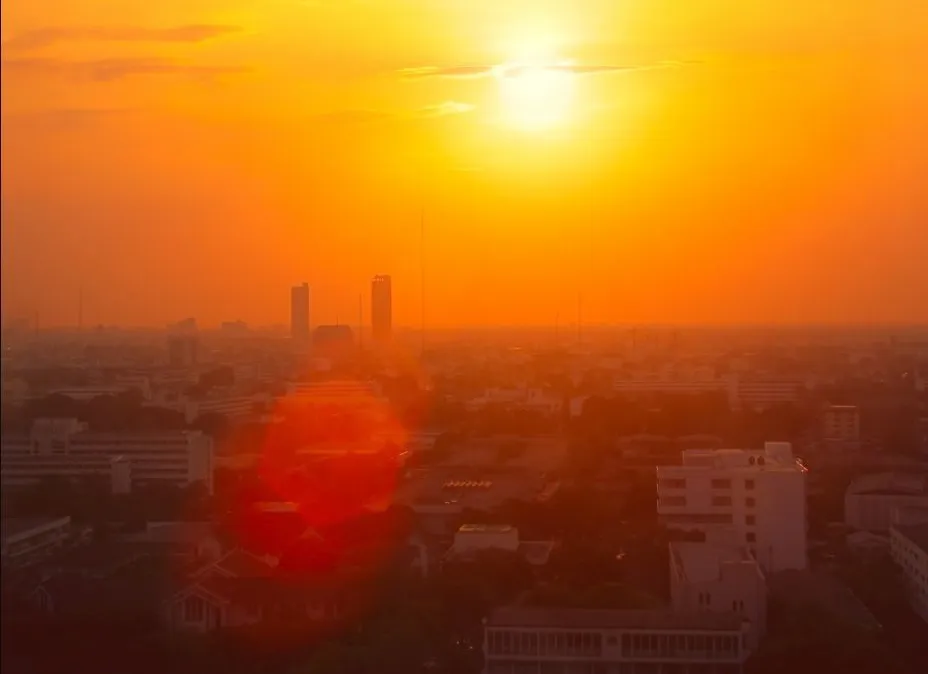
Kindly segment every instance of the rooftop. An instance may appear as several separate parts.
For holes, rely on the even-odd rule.
[[[921,524],[896,527],[899,533],[911,541],[924,552],[928,555],[928,522]]]
[[[510,606],[495,609],[487,620],[488,627],[504,627],[592,629],[667,630],[741,631],[742,618],[735,614],[706,612],[694,613],[685,613],[668,610],[625,610],[558,608]]]
[[[738,563],[752,564],[756,566],[756,562],[745,548],[738,546],[713,544],[698,542],[672,542],[670,546],[670,553],[673,560],[678,564],[683,576],[690,582],[704,582],[719,579],[721,575],[721,568],[723,564]]]

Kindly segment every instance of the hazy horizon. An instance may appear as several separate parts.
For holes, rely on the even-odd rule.
[[[2,275],[4,316],[38,316],[47,325],[76,324],[79,287],[84,290],[83,324],[163,324],[191,315],[207,325],[238,318],[257,325],[287,321],[289,286],[306,280],[313,288],[313,323],[354,322],[360,294],[368,313],[370,277],[391,274],[396,324],[420,324],[423,213],[425,218],[426,320],[430,328],[457,325],[567,323],[582,292],[584,323],[927,323],[928,229],[928,93],[918,74],[928,71],[928,13],[912,0],[826,2],[691,0],[683,10],[671,0],[489,2],[187,0],[156,3],[42,1],[3,4]]]

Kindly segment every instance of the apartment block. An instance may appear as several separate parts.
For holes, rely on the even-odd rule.
[[[792,569],[803,569],[807,566],[806,467],[794,457],[790,443],[767,442],[762,450],[725,449],[719,450],[683,450],[681,465],[658,466],[658,514],[666,526],[678,529],[702,531],[710,541],[723,541],[730,545],[744,544],[767,574]]]

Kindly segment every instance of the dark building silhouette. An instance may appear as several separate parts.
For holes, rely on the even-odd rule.
[[[291,288],[291,310],[290,314],[291,330],[291,337],[295,340],[303,342],[308,342],[310,338],[310,289],[307,283],[302,284]]]
[[[352,355],[355,348],[355,339],[354,332],[350,326],[341,324],[334,325],[319,325],[312,331],[312,351],[314,355],[339,361]]]
[[[371,286],[371,305],[372,335],[375,342],[385,343],[390,340],[392,333],[392,296],[391,277],[387,275],[378,275],[373,278]]]

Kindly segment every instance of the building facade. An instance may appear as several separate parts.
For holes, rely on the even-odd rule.
[[[137,433],[100,433],[88,431],[85,425],[73,419],[38,419],[27,436],[3,438],[1,455],[2,461],[2,485],[13,486],[36,483],[48,478],[78,479],[99,476],[114,480],[123,480],[127,462],[133,483],[168,483],[183,487],[201,482],[211,494],[213,489],[213,445],[210,436],[194,431],[180,431]]]
[[[496,609],[485,622],[484,636],[485,674],[738,674],[752,651],[746,627],[737,615],[706,612],[684,614],[671,611],[576,609],[513,606]]]
[[[928,508],[928,476],[916,474],[890,473],[880,473],[860,476],[849,485],[845,493],[845,524],[852,529],[886,534],[892,526],[895,513],[901,509],[912,508]]]
[[[852,405],[830,405],[823,411],[823,438],[827,441],[845,444],[855,444],[860,442],[860,426],[859,411],[857,407]]]
[[[309,341],[310,337],[310,289],[307,283],[302,284],[291,288],[290,305],[290,330],[291,336],[294,340],[305,343]]]
[[[916,525],[906,526],[894,526],[890,531],[892,557],[901,570],[905,579],[906,590],[910,604],[915,612],[928,623],[928,522]]]
[[[745,546],[728,546],[710,543],[690,542],[675,542],[670,544],[670,575],[671,603],[674,610],[681,612],[703,612],[732,613],[738,615],[747,622],[750,648],[756,648],[766,632],[767,614],[767,587],[765,575],[757,562]]]
[[[789,569],[805,569],[807,564],[806,468],[794,458],[790,443],[767,442],[763,450],[684,450],[682,465],[658,466],[658,514],[665,525],[673,528],[704,532],[709,539],[747,547],[767,574]]]
[[[389,342],[392,335],[392,281],[389,275],[378,275],[373,278],[371,286],[371,314],[372,336],[375,341],[381,344]]]

